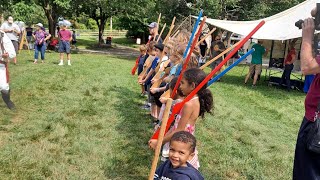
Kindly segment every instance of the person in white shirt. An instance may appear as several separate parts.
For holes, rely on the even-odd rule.
[[[14,47],[16,53],[18,53],[19,39],[20,31],[21,33],[20,28],[17,24],[13,23],[13,18],[10,16],[9,16],[6,22],[5,22],[1,25],[0,30],[4,31],[11,41]],[[17,60],[15,56],[13,59],[15,65],[17,62]]]
[[[16,53],[13,45],[12,42],[5,32],[0,30],[0,90],[2,97],[8,108],[12,110],[15,109],[15,105],[14,104],[11,100],[10,97],[9,78],[9,74],[7,66],[8,60],[8,58],[14,58],[16,57]]]

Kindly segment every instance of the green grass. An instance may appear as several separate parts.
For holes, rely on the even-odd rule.
[[[153,153],[147,148],[147,142],[152,134],[152,129],[146,111],[139,109],[144,101],[139,95],[139,87],[136,82],[138,77],[129,75],[135,59],[123,59],[102,55],[72,54],[73,63],[71,67],[66,66],[58,67],[58,53],[46,53],[47,63],[34,65],[32,61],[33,57],[24,52],[18,56],[19,66],[10,66],[12,98],[18,109],[14,112],[6,109],[4,103],[0,100],[0,179],[147,179]],[[291,179],[295,140],[304,110],[303,103],[305,94],[298,92],[289,93],[266,85],[262,82],[254,89],[249,85],[243,85],[242,67],[238,67],[225,76],[222,82],[214,84],[211,88],[214,96],[215,106],[214,115],[207,115],[205,119],[198,119],[196,133],[202,174],[208,179]]]
[[[81,49],[97,49],[98,40],[97,37],[80,36],[77,40],[77,47]],[[112,45],[115,46],[119,45],[133,48],[137,48],[140,46],[136,44],[134,39],[131,39],[123,37],[116,37],[112,39]]]

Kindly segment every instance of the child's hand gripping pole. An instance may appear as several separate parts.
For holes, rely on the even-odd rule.
[[[179,86],[183,76],[184,72],[186,69],[188,65],[189,61],[191,58],[191,56],[196,45],[198,41],[198,39],[202,31],[202,29],[206,21],[206,17],[204,17],[201,23],[193,42],[187,57],[186,58],[182,68],[182,70],[179,76],[175,86],[171,94],[171,98],[173,98],[176,94],[176,92]],[[185,53],[189,51],[186,48]]]
[[[167,101],[166,106],[162,120],[161,124],[159,137],[157,143],[156,149],[155,150],[155,154],[153,160],[152,165],[149,176],[149,180],[153,180],[159,158],[161,148],[165,132],[166,126],[168,120],[171,107],[172,103],[173,100],[170,97]]]
[[[172,112],[168,120],[166,128],[166,132],[168,131],[169,127],[169,126],[174,120],[175,115],[180,111],[185,103],[192,99],[195,94],[211,79],[216,72],[220,70],[223,65],[237,52],[253,35],[255,33],[265,24],[265,21],[262,21],[241,41],[238,45],[219,65],[199,84],[181,103],[176,104],[173,108]],[[158,139],[159,134],[159,130],[157,130],[153,135],[151,139]]]

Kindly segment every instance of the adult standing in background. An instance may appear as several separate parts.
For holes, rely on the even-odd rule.
[[[148,25],[149,31],[151,38],[150,42],[151,41],[157,41],[159,37],[159,41],[158,41],[161,45],[163,42],[163,41],[161,37],[158,36],[160,36],[158,32],[159,25],[157,24],[159,23],[153,22],[152,23]]]
[[[291,87],[291,81],[290,79],[291,73],[294,67],[294,63],[296,59],[296,51],[294,47],[295,46],[295,42],[293,40],[290,44],[289,51],[287,57],[285,59],[284,63],[285,65],[284,72],[283,72],[281,80],[279,84],[280,85],[285,82],[286,84],[287,90],[290,91]]]
[[[13,22],[13,17],[9,16],[6,22],[5,22],[1,25],[0,30],[4,31],[9,38],[11,40],[15,50],[16,54],[18,53],[19,41],[18,43],[20,33],[20,29],[18,25],[14,23]],[[17,60],[16,55],[13,59],[14,61],[15,66],[17,62]]]
[[[304,19],[304,23],[302,25],[302,34],[301,57],[301,70],[304,75],[316,74],[314,79],[306,96],[305,103],[305,114],[302,122],[300,128],[297,139],[295,152],[293,172],[293,180],[320,180],[320,154],[312,151],[307,148],[307,139],[309,136],[310,129],[312,128],[316,120],[320,121],[319,116],[317,119],[317,114],[320,115],[319,113],[320,109],[316,109],[320,102],[320,54],[316,54],[316,57],[313,56],[313,48],[312,46],[314,38],[315,28],[314,20],[312,18]],[[316,13],[316,9],[312,10],[312,14],[314,17]]]
[[[46,47],[46,42],[51,36],[50,34],[46,32],[42,24],[41,23],[37,23],[39,24],[36,24],[36,31],[32,34],[35,40],[35,44],[34,47],[35,51],[34,58],[34,64],[37,64],[39,53],[39,52],[41,53],[41,57],[42,63],[44,63]]]
[[[255,50],[252,54],[252,58],[251,63],[248,74],[247,75],[245,79],[245,84],[246,84],[251,75],[254,73],[253,85],[251,86],[255,87],[259,76],[262,70],[262,57],[267,51],[265,47],[263,46],[263,42],[262,40],[258,40],[258,43],[254,44],[251,49],[255,49]]]

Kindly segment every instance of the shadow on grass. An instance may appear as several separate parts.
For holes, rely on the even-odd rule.
[[[121,122],[116,126],[116,129],[119,133],[123,139],[118,142],[113,149],[113,152],[119,153],[112,158],[112,162],[109,166],[105,167],[105,174],[106,178],[115,179],[119,178],[122,179],[146,179],[148,175],[146,172],[149,172],[149,168],[151,167],[151,158],[153,157],[153,153],[150,149],[149,151],[147,143],[152,133],[152,129],[148,117],[144,111],[140,109],[141,104],[138,99],[139,93],[133,91],[127,88],[123,87],[113,87],[108,90],[113,91],[120,100],[113,108],[117,111],[120,117]]]

